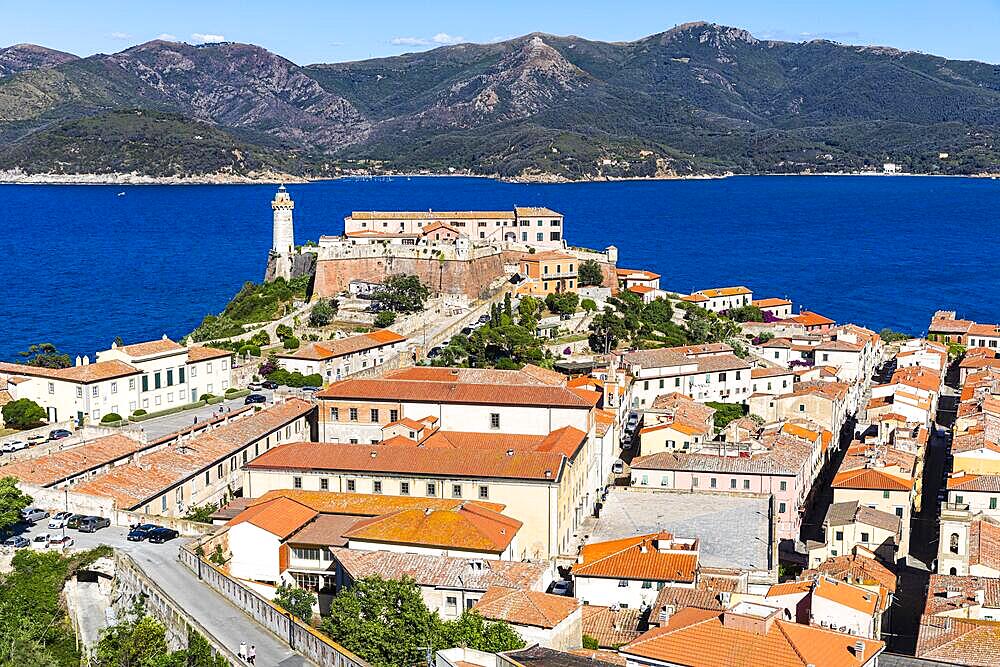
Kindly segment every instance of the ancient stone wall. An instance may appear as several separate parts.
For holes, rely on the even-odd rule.
[[[448,259],[384,256],[335,259],[321,259],[317,264],[313,293],[314,298],[332,296],[346,290],[349,282],[356,279],[377,283],[394,274],[404,274],[415,275],[435,293],[454,294],[464,294],[472,298],[479,298],[487,292],[490,284],[504,274],[503,263],[499,253],[464,261]]]

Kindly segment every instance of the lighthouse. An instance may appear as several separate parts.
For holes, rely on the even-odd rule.
[[[294,239],[293,216],[294,204],[283,183],[279,188],[272,202],[273,220],[273,237],[271,250],[273,266],[273,278],[282,277],[288,280],[291,276],[291,260],[294,249]]]

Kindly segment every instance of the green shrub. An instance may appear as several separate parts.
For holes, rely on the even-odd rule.
[[[243,345],[237,350],[237,354],[241,356],[253,356],[257,357],[261,356],[261,351],[259,346],[248,344],[247,345]]]
[[[297,349],[300,345],[299,339],[294,336],[289,336],[283,339],[283,345],[284,349],[289,350],[293,350]]]
[[[379,328],[384,328],[390,326],[396,322],[396,313],[391,311],[383,311],[378,313],[374,321],[374,325]]]
[[[225,390],[225,394],[228,396],[239,391],[239,389],[235,387],[230,387]]]
[[[199,399],[199,401],[206,401],[206,402],[214,398],[216,398],[214,394],[209,393],[205,393],[207,394],[202,394]]]
[[[101,423],[104,424],[122,421],[122,417],[118,413],[111,412],[104,415],[101,420]]]
[[[298,372],[290,372],[283,368],[279,368],[266,375],[267,379],[280,385],[292,387],[319,386],[323,386],[323,377],[319,374],[304,375]]]
[[[5,425],[10,428],[21,429],[33,428],[42,424],[46,418],[46,413],[44,409],[32,400],[26,398],[22,398],[5,404],[0,411]]]
[[[583,648],[591,650],[596,650],[600,648],[598,640],[591,636],[583,633],[582,638],[582,644]]]
[[[132,414],[135,417],[139,417],[147,415],[147,411],[143,409],[136,409]]]
[[[603,285],[604,275],[600,265],[594,260],[586,260],[578,266],[578,284],[581,286],[599,286]]]

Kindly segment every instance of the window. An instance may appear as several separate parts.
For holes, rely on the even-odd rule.
[[[168,387],[173,385],[173,370],[169,368],[166,372],[166,382]]]
[[[302,479],[300,476],[297,476],[293,477],[293,488],[296,489],[301,489],[302,487]]]
[[[714,489],[715,488],[717,488],[717,478],[712,477],[710,480],[710,487]]]
[[[627,588],[629,584],[628,580],[624,579],[620,579],[618,583],[618,587],[621,588]]]
[[[640,485],[645,486],[649,485],[648,484],[648,476],[647,474],[643,474],[640,481]]]
[[[129,380],[129,384],[128,386],[130,391],[133,391],[135,388],[135,378],[130,378]]]
[[[661,477],[661,486],[665,487],[669,485],[669,477],[665,475]]]
[[[149,390],[149,376],[147,375],[142,377],[141,382],[142,391],[145,392]]]
[[[884,490],[883,493],[883,498],[885,499],[889,499],[890,495],[890,491],[888,490]]]
[[[320,561],[320,549],[316,547],[292,547],[291,549],[293,557],[300,560]]]
[[[213,363],[209,362],[206,365],[206,372],[211,373],[213,372],[212,364]]]
[[[861,542],[864,543],[868,543],[869,541],[869,533],[865,532],[861,532]]]
[[[391,409],[390,412],[390,422],[393,422],[398,421],[399,417],[399,411],[396,409]]]
[[[965,498],[961,495],[956,495],[955,498],[955,502],[960,504],[963,503],[963,498]]]
[[[779,486],[780,491],[786,491],[787,489],[787,481],[780,481]]]
[[[699,484],[699,478],[697,477],[693,477],[692,480],[692,487],[698,488]]]
[[[223,472],[223,463],[222,465],[221,463],[217,465],[217,479],[222,479],[224,473]]]
[[[190,375],[193,378],[197,376],[197,366],[192,366]]]
[[[379,409],[370,409],[370,421],[373,423],[378,423],[379,419]]]
[[[354,492],[356,489],[356,481],[352,479],[348,479],[346,483],[346,487],[349,492]]]
[[[500,413],[490,413],[490,429],[500,429]]]
[[[242,463],[245,464],[247,463],[248,453],[247,449],[242,452]]]
[[[951,553],[955,554],[959,554],[959,535],[956,533],[951,533],[949,540],[949,549]]]
[[[117,393],[117,382],[112,382],[110,386],[111,393],[113,394]]]
[[[179,367],[178,370],[178,383],[182,385],[185,381],[185,368],[183,367]]]
[[[896,516],[902,518],[903,514],[903,508],[898,506],[895,508],[895,512]]]
[[[843,531],[837,530],[839,531],[835,531],[835,539],[839,541],[841,541],[844,539],[844,535]]]
[[[374,481],[373,486],[373,493],[377,494],[381,494],[382,492],[382,482],[380,481]]]
[[[730,488],[732,489],[736,489],[737,487],[737,480],[735,479],[731,479],[730,484]]]
[[[77,398],[82,398],[83,396],[83,388],[78,386],[76,389],[76,394]],[[50,385],[52,384],[51,382]]]
[[[680,377],[676,377],[674,386],[676,387],[680,387],[681,385],[681,381]]]
[[[339,421],[339,407],[330,407],[330,417],[331,421]]]
[[[799,406],[799,410],[800,412],[804,412],[805,410],[805,406],[804,404],[800,404]]]
[[[210,471],[206,471],[204,474],[204,483],[206,487],[210,484]]]
[[[358,408],[349,408],[349,420],[353,422],[358,422]]]
[[[452,489],[452,497],[457,498],[462,498],[462,488],[460,484],[453,484]]]
[[[721,371],[718,375],[718,381],[721,382],[725,382],[726,380],[726,373],[722,372]]]
[[[652,582],[650,581],[643,581],[641,585],[642,590],[643,589],[652,589]]]
[[[539,231],[536,235],[536,241],[540,242],[545,240],[544,239],[544,233]]]
[[[781,502],[780,504],[779,502],[779,507],[778,511],[780,515],[786,513],[786,504],[785,502]]]
[[[750,481],[751,480],[747,479],[743,481],[743,489],[745,490],[749,490],[750,488]]]
[[[478,491],[478,495],[479,499],[488,499],[489,497],[488,487],[485,485],[480,485]]]
[[[161,388],[161,374],[158,372],[154,374],[154,388],[157,389]]]
[[[167,499],[165,495],[161,497],[161,511],[164,512],[167,510]]]
[[[410,486],[409,482],[400,482],[400,495],[410,495]]]
[[[997,509],[997,498],[992,496],[989,500],[989,509],[993,510]]]
[[[432,497],[436,495],[436,484],[432,482],[428,482],[426,486],[426,495]]]
[[[320,481],[320,489],[325,491],[329,489],[329,482],[328,478],[321,478]]]
[[[659,381],[659,388],[664,388],[664,384],[665,380],[661,378]]]
[[[99,393],[99,387],[95,385],[92,389],[92,395],[93,397],[97,397]],[[53,393],[54,391],[54,387],[53,383],[49,383],[49,393]]]

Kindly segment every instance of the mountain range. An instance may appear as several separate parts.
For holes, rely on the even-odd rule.
[[[232,43],[198,45],[154,40],[115,54],[80,57],[29,44],[0,49],[0,168],[35,173],[93,173],[136,172],[153,176],[279,172],[311,176],[394,171],[466,172],[506,176],[586,178],[665,175],[857,171],[895,162],[902,170],[924,173],[979,173],[1000,170],[1000,66],[877,47],[851,46],[823,40],[800,43],[760,40],[743,29],[693,22],[633,42],[611,43],[537,33],[493,44],[461,44],[398,56],[354,62],[301,66],[255,45]]]

